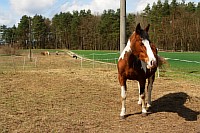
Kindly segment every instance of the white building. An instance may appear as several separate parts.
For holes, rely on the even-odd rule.
[[[0,25],[0,44],[4,43],[6,41],[2,38],[4,30],[3,25]]]
[[[0,26],[0,40],[2,40],[3,28],[3,26]]]

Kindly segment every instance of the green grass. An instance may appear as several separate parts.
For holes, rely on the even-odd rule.
[[[168,62],[170,66],[170,69],[176,71],[187,73],[190,73],[195,74],[200,76],[200,63],[197,62],[200,62],[200,54],[199,52],[195,53],[189,53],[185,52],[181,53],[175,52],[159,52],[159,55],[166,58],[171,58],[167,60],[169,61]],[[187,62],[186,61],[194,61],[195,62]],[[175,59],[180,59],[178,60],[173,60]],[[183,60],[187,60],[185,61],[184,62]],[[196,60],[197,63],[195,63]],[[181,60],[182,60],[181,62],[180,60]]]
[[[200,52],[193,53],[185,52],[159,52],[159,55],[166,58],[171,58],[167,60],[169,61],[168,62],[170,67],[168,69],[172,70],[173,71],[177,71],[186,74],[197,75],[195,76],[200,77],[200,63],[190,62],[181,61],[179,60],[184,60],[200,62]],[[117,63],[118,58],[120,54],[119,53],[118,51],[101,51],[83,50],[73,50],[73,52],[77,54],[86,58],[93,59],[101,61],[113,63]],[[180,59],[178,60],[172,60],[174,59]],[[110,53],[112,54],[107,54]]]
[[[73,50],[71,51],[85,58],[93,59],[99,61],[113,63],[117,63],[119,55],[119,52],[117,51],[104,51],[96,50],[98,51],[88,50]]]
[[[159,52],[159,56],[160,55],[167,58],[171,58],[176,59],[174,58],[184,60],[196,61],[200,62],[200,52],[194,52],[196,53],[188,52]]]

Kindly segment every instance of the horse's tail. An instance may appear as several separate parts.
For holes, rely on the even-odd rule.
[[[159,56],[158,57],[158,66],[161,67],[165,64],[168,64],[167,60],[163,57]]]

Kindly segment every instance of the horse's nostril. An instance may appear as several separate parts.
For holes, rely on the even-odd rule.
[[[150,62],[151,66],[153,66],[153,61]]]

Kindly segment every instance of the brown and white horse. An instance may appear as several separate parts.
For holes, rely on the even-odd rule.
[[[46,55],[49,56],[50,55],[49,51],[43,51],[42,50],[41,55],[45,55],[44,56]]]
[[[135,32],[131,35],[125,48],[119,57],[117,66],[118,68],[118,77],[121,88],[122,106],[120,115],[121,119],[126,117],[126,109],[125,104],[127,87],[126,82],[128,79],[131,80],[136,80],[138,81],[139,93],[139,99],[138,104],[142,104],[142,113],[147,114],[147,107],[151,107],[151,92],[153,85],[153,84],[155,77],[155,73],[157,69],[158,61],[157,50],[154,44],[150,42],[148,32],[150,25],[149,25],[143,30],[140,25],[140,23],[139,23],[136,28]],[[147,85],[148,93],[148,99],[147,104],[146,106],[145,99],[145,89],[146,79],[148,79],[148,87]]]

